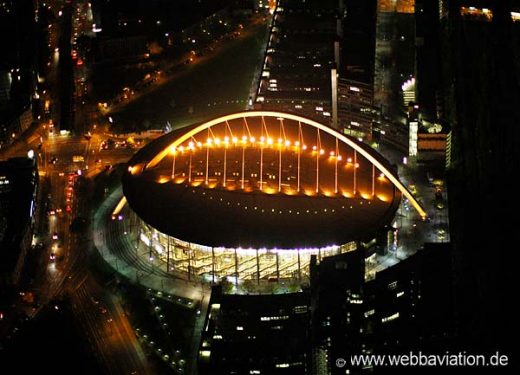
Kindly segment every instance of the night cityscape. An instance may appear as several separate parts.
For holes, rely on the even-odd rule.
[[[519,318],[516,297],[519,236],[515,180],[520,169],[520,0],[0,0],[0,374],[185,374],[189,375],[518,374]]]

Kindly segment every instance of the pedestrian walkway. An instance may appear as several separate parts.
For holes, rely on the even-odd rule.
[[[126,260],[116,255],[111,247],[108,243],[107,223],[111,218],[111,212],[120,200],[123,194],[120,186],[107,197],[94,214],[93,223],[93,238],[95,247],[106,263],[107,263],[120,274],[132,282],[157,291],[194,301],[198,304],[203,300],[204,296],[210,294],[210,286],[197,282],[192,282],[171,277],[164,277],[152,268],[156,266],[151,265],[149,270],[145,270],[141,267],[135,267]]]

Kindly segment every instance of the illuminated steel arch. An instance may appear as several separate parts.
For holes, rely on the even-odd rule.
[[[155,168],[170,152],[170,150],[175,149],[183,143],[203,131],[209,129],[214,126],[225,122],[243,118],[256,117],[272,117],[296,121],[311,126],[332,136],[350,147],[366,159],[386,177],[390,180],[393,185],[408,199],[423,219],[428,216],[422,207],[416,199],[391,171],[387,168],[368,151],[351,139],[329,127],[307,118],[292,114],[273,111],[247,111],[223,116],[209,121],[195,127],[179,137],[158,153],[145,165],[143,169]],[[130,171],[136,172],[131,167]]]

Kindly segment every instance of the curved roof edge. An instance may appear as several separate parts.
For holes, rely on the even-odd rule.
[[[222,116],[216,118],[198,125],[188,127],[189,130],[170,143],[155,155],[150,161],[145,164],[143,169],[152,168],[156,166],[169,152],[171,148],[175,148],[188,139],[204,130],[212,127],[223,122],[242,118],[255,117],[280,117],[284,119],[296,121],[312,126],[331,135],[351,147],[364,157],[371,163],[393,183],[410,202],[423,220],[428,216],[420,204],[411,193],[400,181],[398,177],[361,144],[354,140],[325,125],[313,120],[297,115],[289,113],[274,111],[259,111],[249,111],[239,112]]]

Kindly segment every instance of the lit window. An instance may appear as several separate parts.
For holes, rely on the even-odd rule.
[[[396,319],[399,318],[399,312],[397,312],[389,316],[382,318],[382,323],[385,323]]]

